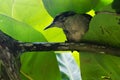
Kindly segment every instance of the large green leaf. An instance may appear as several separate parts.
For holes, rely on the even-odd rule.
[[[110,46],[115,46],[120,47],[120,39],[119,35],[120,31],[120,26],[119,22],[120,16],[113,14],[105,13],[107,14],[101,13],[99,14],[97,14],[92,20],[90,24],[90,27],[88,32],[85,36],[85,40],[98,43],[112,45]]]
[[[24,72],[24,76],[25,74],[27,75],[26,78],[28,76],[35,80],[51,80],[55,79],[56,80],[61,80],[59,71],[58,66],[55,55],[53,52],[34,52],[32,53],[24,53],[21,58],[22,65],[21,69],[22,75]],[[43,35],[39,32],[35,30],[30,26],[26,24],[15,20],[11,18],[4,15],[1,15],[0,13],[0,29],[14,38],[21,41],[33,42],[37,42],[40,41],[38,42],[46,41],[46,40]],[[49,66],[51,67],[48,67]]]
[[[44,26],[44,27],[48,25],[49,24],[51,19],[52,19],[48,13],[46,11],[43,5],[41,0],[3,0],[5,1],[1,0],[0,1],[0,12],[1,14],[5,14],[11,17],[17,19],[15,20],[23,21],[24,23],[28,23],[28,24],[33,26],[31,27],[35,26],[33,27],[38,27],[40,28]]]
[[[89,11],[95,7],[98,3],[100,0],[88,0],[90,1],[86,0],[58,0],[60,1],[56,0],[42,0],[45,6],[45,7],[51,16],[52,14],[53,17],[57,16],[55,15],[61,13],[59,12],[70,11],[74,11],[80,13],[84,13]]]
[[[0,14],[0,29],[14,38],[21,41],[28,42],[33,42],[37,41],[35,42],[42,41],[46,41],[46,40],[43,35],[39,32],[35,30],[35,29],[28,25],[22,22],[20,22],[9,17],[2,14]],[[33,35],[35,36],[32,36]]]
[[[53,79],[57,80],[61,80],[61,76],[58,69],[58,65],[57,63],[55,54],[52,53],[54,52],[38,52],[40,53],[36,52],[33,52],[29,53],[24,53],[26,54],[22,55],[22,59],[21,60],[23,65],[22,66],[22,73],[26,74],[27,76],[25,77],[29,76],[28,78],[30,77],[34,80],[53,80]]]
[[[102,9],[113,2],[115,0],[99,0],[99,3],[93,8],[96,12],[97,11]]]
[[[0,1],[0,13],[5,14],[11,17],[16,19],[17,20],[21,21],[30,25],[34,28],[41,32],[44,35],[48,41],[56,42],[60,41],[58,42],[63,41],[61,42],[65,41],[65,37],[61,29],[59,29],[55,28],[54,31],[56,32],[54,32],[50,30],[44,31],[43,29],[51,23],[53,18],[49,15],[44,7],[42,0],[3,0],[5,1],[1,0]],[[57,34],[54,34],[55,33]]]
[[[120,30],[120,26],[119,22],[120,16],[115,13],[109,13],[111,12],[115,12],[115,11],[112,7],[113,3],[99,10],[100,12],[101,10],[101,12],[94,16],[91,22],[90,23],[90,27],[88,33],[85,35],[84,40],[87,41],[97,43],[104,44],[109,46],[120,47],[120,36],[119,38]],[[83,80],[105,80],[105,77],[109,79],[107,80],[119,80],[120,69],[119,64],[120,66],[120,61],[119,63],[120,58],[118,57],[106,55],[93,54],[81,52],[81,68]],[[107,13],[103,11],[108,11]]]
[[[81,53],[81,67],[82,79],[85,80],[119,80],[120,70],[120,66],[119,68],[120,62],[119,63],[120,59],[119,57],[118,57],[107,55],[102,55],[95,53],[97,54],[93,54],[82,52]],[[109,79],[106,79],[107,78]]]

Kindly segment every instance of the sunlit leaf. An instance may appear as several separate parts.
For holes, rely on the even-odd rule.
[[[79,67],[75,61],[72,55],[71,56],[71,52],[62,52],[62,54],[59,53],[61,52],[57,52],[56,57],[57,55],[57,59],[59,62],[58,61],[59,65],[59,66],[61,73],[62,79],[65,80],[81,80],[81,75],[80,72],[81,74]]]

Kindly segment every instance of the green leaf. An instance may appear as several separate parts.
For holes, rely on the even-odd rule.
[[[42,4],[42,0],[3,0],[5,1],[1,0],[0,1],[0,13],[3,14],[4,14],[13,18],[19,21],[21,21],[30,25],[34,28],[42,32],[44,32],[43,29],[48,25],[49,25],[52,20],[52,17],[49,15],[44,7],[43,2]]]
[[[54,32],[50,30],[48,30],[44,31],[44,28],[49,25],[52,21],[53,18],[49,15],[44,6],[42,0],[4,0],[4,5],[2,1],[3,0],[0,0],[1,1],[0,6],[2,7],[4,7],[0,9],[0,13],[5,14],[19,21],[21,21],[30,25],[34,28],[39,31],[46,37],[47,41],[58,42],[58,41],[61,42],[65,41],[65,39],[66,39],[64,34],[62,30],[57,28],[56,30],[56,27],[54,31],[57,31],[55,32]],[[7,6],[7,8],[4,8],[5,7]],[[6,4],[9,3],[9,5]],[[8,11],[10,12],[7,12]],[[54,34],[55,33],[57,34]]]
[[[107,80],[115,80],[119,80],[120,69],[119,64],[120,66],[120,61],[119,63],[120,58],[118,57],[107,55],[101,55],[96,53],[96,54],[87,53],[83,52],[81,52],[81,67],[82,79],[85,80],[106,80],[106,79],[103,78],[105,77],[109,78]]]
[[[68,52],[63,51],[65,52],[57,52],[57,54],[56,54],[59,65],[60,71],[61,71],[61,75],[63,80],[81,80],[81,75],[80,72],[81,74],[79,67],[75,61],[75,60],[72,55],[71,52],[66,51]],[[63,54],[60,54],[61,53]]]
[[[35,30],[35,29],[28,25],[22,22],[20,22],[7,16],[0,14],[0,29],[14,38],[21,41],[28,42],[35,42],[42,41],[46,41],[46,40],[43,35],[39,32]]]
[[[22,68],[22,73],[24,73],[27,78],[35,80],[55,80],[53,79],[57,80],[61,80],[61,77],[58,69],[58,65],[57,63],[55,54],[52,53],[54,52],[33,52],[29,53],[24,53],[21,58],[23,59],[21,59],[22,63],[22,67],[21,70]]]
[[[86,0],[58,0],[60,1],[56,0],[43,0],[43,2],[45,6],[45,7],[51,16],[55,17],[56,15],[57,14],[58,14],[65,11],[74,11],[80,13],[84,13],[90,11],[92,9],[98,4],[99,0],[88,0],[90,1]]]
[[[5,14],[11,16],[12,16],[12,7],[13,9],[12,5],[14,0],[6,0],[2,1],[4,0],[0,0],[0,13]]]
[[[100,10],[104,8],[108,5],[112,3],[114,0],[99,0],[99,2],[93,9],[96,11]]]
[[[119,22],[120,16],[113,14],[106,13],[105,15],[105,13],[101,13],[101,14],[96,15],[92,20],[90,23],[90,27],[89,30],[85,36],[85,40],[98,43],[105,44],[109,45],[114,46],[120,47],[120,39],[119,35],[120,31],[120,22],[119,24],[120,20]]]
[[[104,12],[104,11],[110,13],[111,12],[115,12],[113,13],[117,12],[115,13],[120,13],[120,4],[119,6],[120,2],[119,0],[106,0],[102,1],[102,0],[101,1],[94,9],[95,11]],[[104,7],[99,7],[102,6]]]
[[[110,11],[114,11],[116,10],[112,9],[112,5],[111,4],[107,6],[100,10],[101,12],[102,13],[99,13],[93,17],[92,21],[90,22],[90,26],[89,30],[86,35],[85,34],[84,40],[90,42],[98,43],[110,46],[116,47],[120,47],[120,36],[119,38],[120,30],[120,24],[119,22],[120,16],[115,13],[109,13]],[[83,80],[106,80],[105,78],[109,78],[107,80],[119,80],[120,68],[119,66],[120,62],[119,63],[120,58],[118,57],[106,55],[94,54],[89,53],[81,52],[81,66],[82,76]],[[109,11],[106,13],[102,12],[103,11]]]

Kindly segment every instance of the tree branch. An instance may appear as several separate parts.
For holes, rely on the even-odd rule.
[[[16,46],[18,42],[12,38],[1,31],[0,32],[0,62],[1,66],[0,69],[1,67],[0,76],[0,80],[20,80],[19,72],[20,68],[20,61],[18,55],[19,53]]]
[[[86,52],[96,53],[103,54],[107,54],[111,55],[120,56],[120,48],[107,46],[105,45],[90,43],[86,42],[88,43],[83,42],[85,43],[54,43],[40,42],[35,42],[37,43],[33,42],[35,43],[20,43],[18,46],[19,48],[20,46],[22,50],[20,50],[24,52],[33,51],[68,51],[73,50],[71,51],[75,50],[83,52],[83,51]]]

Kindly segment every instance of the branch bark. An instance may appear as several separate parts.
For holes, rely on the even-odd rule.
[[[103,54],[107,54],[111,55],[120,56],[120,48],[109,46],[97,44],[83,42],[79,43],[54,43],[40,42],[36,42],[32,43],[28,42],[20,42],[16,40],[15,40],[1,31],[0,32],[0,53],[1,67],[0,80],[20,80],[19,71],[20,73],[20,62],[19,57],[20,59],[20,53],[34,51],[65,51],[69,50],[68,51],[72,50],[73,52],[73,50],[89,52],[94,53]]]
[[[111,55],[120,56],[120,48],[116,47],[113,47],[100,44],[88,43],[89,42],[84,43],[86,42],[82,43],[84,42],[78,43],[54,43],[40,42],[35,42],[37,43],[33,42],[35,43],[19,43],[18,47],[22,49],[21,51],[25,52],[32,51],[68,51],[72,50],[70,51],[76,50],[82,52],[88,52],[102,54],[107,54]]]
[[[16,46],[18,42],[9,36],[4,33],[0,31],[0,61],[1,67],[0,65],[1,70],[0,75],[0,80],[20,80],[19,72],[20,70],[20,61],[18,56],[19,52],[16,47]]]

